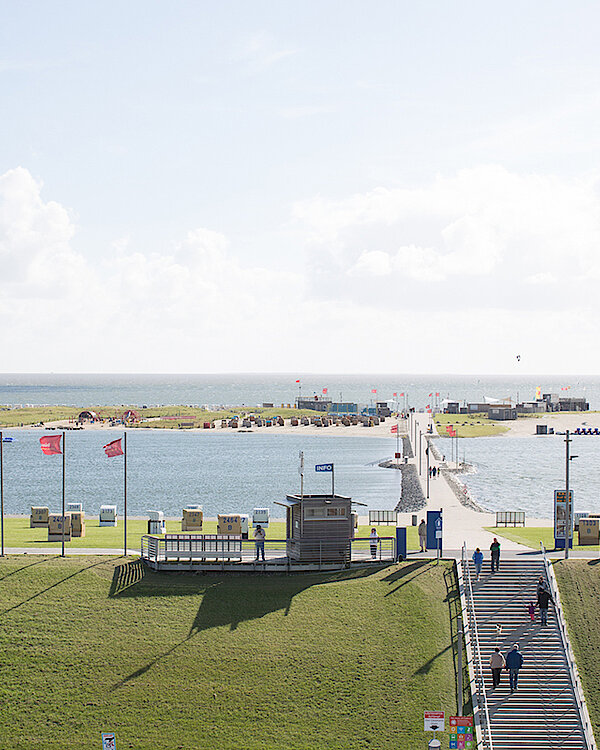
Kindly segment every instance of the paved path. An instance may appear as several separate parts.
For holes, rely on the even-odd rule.
[[[425,516],[425,510],[443,510],[443,544],[450,549],[460,549],[465,541],[471,549],[478,546],[489,555],[489,547],[493,540],[495,534],[485,531],[483,526],[495,526],[495,514],[477,512],[461,504],[443,475],[429,480],[429,498],[426,508],[418,513],[419,519]],[[427,462],[425,452],[427,443],[425,437],[429,421],[429,414],[415,413],[417,441],[412,442],[415,457],[408,460],[419,469],[419,429],[423,434],[421,441],[421,470],[420,479],[424,494],[427,497]],[[530,548],[500,537],[501,549],[525,552],[530,550]],[[403,513],[398,515],[403,524],[410,525],[413,513]],[[429,465],[439,467],[440,462],[436,460],[430,451]]]

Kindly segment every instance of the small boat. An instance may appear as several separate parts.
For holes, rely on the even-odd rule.
[[[2,439],[2,443],[3,442],[9,443],[14,442],[14,438],[12,437],[3,437]]]

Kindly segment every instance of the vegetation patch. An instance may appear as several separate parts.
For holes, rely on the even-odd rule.
[[[320,748],[373,750],[424,745],[423,710],[456,711],[454,647],[451,636],[450,608],[456,601],[456,580],[452,566],[415,561],[378,570],[366,569],[314,575],[206,575],[153,573],[132,558],[10,558],[0,561],[0,650],[2,657],[0,732],[3,746],[27,750],[99,747],[101,731],[115,731],[119,748],[160,747],[164,750],[201,749],[298,750]]]
[[[588,709],[595,734],[598,738],[600,730],[600,661],[598,657],[598,644],[600,640],[600,622],[596,614],[598,602],[600,598],[600,560],[569,560],[554,563],[554,569],[560,589],[560,594],[567,622],[569,637],[574,651],[579,674],[582,680]]]
[[[456,431],[458,437],[479,437],[499,435],[508,432],[510,426],[504,422],[498,422],[488,419],[486,414],[478,413],[469,415],[463,414],[458,415],[448,414],[436,414],[434,419],[436,428],[439,435],[444,438],[449,437],[447,430],[447,425],[452,425]]]
[[[499,537],[503,537],[510,540],[538,550],[540,549],[540,540],[544,545],[547,550],[554,550],[554,531],[553,527],[507,527],[509,528],[489,526],[484,528],[488,531]],[[574,549],[587,550],[599,550],[599,545],[582,545],[574,544]],[[577,533],[576,531],[574,541],[577,542]]]

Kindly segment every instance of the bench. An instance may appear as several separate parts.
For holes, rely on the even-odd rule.
[[[381,524],[390,525],[395,525],[397,520],[397,515],[395,510],[369,510],[369,525],[377,525]]]
[[[502,512],[496,512],[496,527],[503,525],[506,527],[510,525],[515,527],[519,525],[525,527],[525,512],[521,511],[504,511]]]

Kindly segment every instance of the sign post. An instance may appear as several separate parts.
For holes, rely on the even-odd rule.
[[[565,490],[555,490],[554,495],[554,527],[555,549],[565,549],[568,547],[572,548],[572,515],[573,492],[569,490],[567,502],[567,494]]]
[[[442,541],[442,537],[443,525],[441,511],[438,517],[435,522],[435,531],[437,551],[437,559],[439,560],[441,557]]]
[[[444,723],[445,713],[442,711],[424,711],[424,731],[433,731],[434,736],[427,746],[430,748],[440,748],[440,742],[436,738],[436,731],[444,731]]]
[[[450,733],[449,746],[450,750],[474,750],[476,747],[476,741],[474,734],[473,717],[469,716],[451,716],[449,719],[449,727]]]
[[[102,750],[116,750],[116,738],[114,733],[110,732],[101,734],[102,744]]]
[[[315,465],[315,472],[331,472],[332,478],[331,476],[332,482],[332,497],[335,496],[334,487],[334,463],[329,463],[327,464]]]

